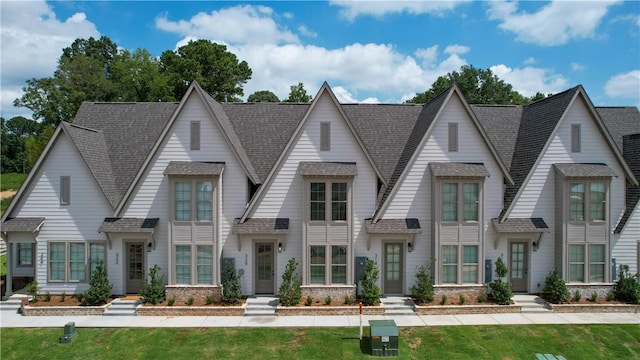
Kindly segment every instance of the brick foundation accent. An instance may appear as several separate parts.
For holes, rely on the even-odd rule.
[[[586,284],[567,284],[567,287],[570,293],[571,297],[573,297],[576,290],[580,293],[582,298],[591,298],[592,293],[596,292],[599,298],[606,298],[608,293],[612,291],[614,284],[600,284],[596,285]]]
[[[40,307],[24,306],[21,307],[21,312],[23,316],[78,316],[101,315],[104,313],[109,305],[95,306],[44,306]]]
[[[445,305],[423,306],[419,306],[415,305],[414,311],[418,314],[423,315],[447,315],[470,314],[486,314],[509,313],[521,313],[521,306],[517,305]]]
[[[161,306],[147,306],[139,305],[136,309],[136,314],[139,316],[244,316],[246,304],[241,306]]]
[[[165,295],[167,299],[175,298],[176,302],[186,302],[191,297],[197,301],[206,301],[206,296],[212,296],[214,302],[220,302],[222,298],[222,287],[213,285],[167,285],[165,289]]]
[[[467,299],[475,299],[481,294],[487,298],[487,286],[483,285],[434,285],[434,301],[438,301],[442,295],[446,295],[448,299],[449,298],[455,298],[457,299],[460,295],[464,295]]]
[[[551,309],[555,313],[628,313],[640,313],[640,305],[624,304],[556,304],[546,303],[546,306]]]
[[[308,296],[310,296],[315,299],[319,299],[323,301],[327,296],[331,296],[331,298],[338,301],[342,301],[346,295],[354,298],[356,294],[356,289],[355,285],[322,286],[314,285],[306,285],[301,287],[302,298],[303,302]]]
[[[359,315],[359,306],[300,306],[286,307],[278,306],[276,309],[276,314],[280,316],[317,316],[340,315]],[[384,315],[384,308],[380,306],[365,306],[363,309],[363,315]]]

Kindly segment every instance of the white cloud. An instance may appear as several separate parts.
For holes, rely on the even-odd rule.
[[[13,107],[12,103],[15,98],[22,96],[21,87],[25,86],[25,79],[46,77],[52,76],[63,48],[70,46],[75,39],[101,36],[94,24],[87,20],[85,13],[76,13],[66,19],[58,19],[50,6],[43,1],[0,1],[0,8],[1,17],[0,38],[1,85],[0,93],[2,116],[6,118],[10,118],[16,115],[31,117],[30,111],[24,108],[20,109]]]
[[[464,54],[470,51],[470,47],[461,45],[450,45],[445,48],[444,52],[448,54]]]
[[[380,102],[377,98],[373,97],[369,97],[363,100],[357,100],[347,89],[342,86],[336,86],[331,88],[340,103],[378,103]]]
[[[517,2],[500,2],[488,2],[487,14],[491,20],[499,20],[501,29],[515,33],[519,41],[544,46],[556,46],[565,44],[573,39],[589,38],[596,35],[596,29],[607,12],[609,7],[620,1],[588,1],[578,3],[570,1],[553,1],[533,13],[523,12],[517,12]]]
[[[184,36],[209,39],[230,44],[260,43],[299,43],[298,37],[287,29],[279,26],[271,17],[273,13],[272,9],[262,6],[243,5],[223,9],[209,13],[200,12],[187,20],[171,21],[166,16],[158,17],[155,22],[157,28]]]
[[[624,98],[633,99],[634,102],[640,106],[640,70],[635,70],[625,73],[616,75],[609,79],[605,85],[605,92],[609,97],[616,98]]]
[[[531,65],[536,63],[536,59],[534,57],[530,57],[526,59],[523,63],[523,64],[527,65]]]
[[[357,0],[331,0],[329,4],[341,7],[341,15],[352,22],[357,16],[364,15],[369,15],[377,17],[381,17],[387,14],[407,13],[415,15],[422,14],[428,14],[440,16],[447,12],[452,10],[462,3],[468,2],[468,0],[458,0],[446,1],[442,0],[434,1],[400,1],[378,0],[359,1]]]
[[[571,65],[571,69],[574,71],[582,71],[586,69],[586,66],[579,63],[573,62],[569,65]]]
[[[501,79],[512,85],[514,90],[525,96],[529,97],[534,95],[538,92],[545,94],[552,93],[556,93],[566,89],[568,82],[566,78],[548,69],[531,67],[517,68],[511,68],[503,64],[490,67],[490,70]]]
[[[306,26],[302,25],[298,27],[298,32],[302,35],[307,37],[311,37],[313,38],[317,37],[317,33],[310,30],[306,27]]]

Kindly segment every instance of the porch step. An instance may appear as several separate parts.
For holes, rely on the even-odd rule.
[[[276,316],[276,307],[278,303],[278,298],[265,296],[260,296],[258,297],[251,297],[247,299],[246,303],[245,316],[263,316],[267,315]]]
[[[414,304],[411,298],[405,297],[382,297],[381,302],[384,309],[384,315],[415,315]]]
[[[136,316],[136,308],[139,303],[139,300],[132,300],[114,299],[111,304],[103,314],[105,316]]]
[[[544,300],[536,295],[517,294],[512,297],[512,299],[516,305],[521,305],[521,313],[549,313],[552,311],[546,308]]]
[[[5,301],[0,301],[0,312],[12,312],[12,313],[16,312],[20,309],[22,301],[20,298],[18,298],[12,297]]]

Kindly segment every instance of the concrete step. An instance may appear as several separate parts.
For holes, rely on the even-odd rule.
[[[406,297],[384,297],[380,299],[384,310],[385,315],[415,315],[414,307],[414,303],[410,298]]]
[[[111,304],[103,314],[103,315],[108,316],[136,316],[136,308],[140,301],[132,300],[128,300],[116,299],[111,302]]]
[[[259,296],[261,297],[252,297],[247,299],[246,304],[245,312],[245,316],[276,316],[276,307],[278,304],[278,299],[274,297],[270,297],[266,296],[265,297]]]
[[[547,313],[552,311],[546,308],[544,300],[539,297],[535,295],[515,295],[512,299],[516,305],[521,306],[521,313]]]
[[[0,302],[0,311],[4,311],[17,312],[20,307],[22,302],[21,299],[10,298],[9,300]]]

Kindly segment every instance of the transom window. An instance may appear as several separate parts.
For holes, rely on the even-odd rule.
[[[570,221],[582,222],[583,221],[605,221],[606,217],[606,186],[604,182],[591,181],[593,182],[585,181],[587,182],[573,182],[569,184],[569,217]]]
[[[94,270],[98,263],[105,260],[105,247],[103,243],[71,242],[49,242],[49,255],[48,259],[49,281],[54,282],[86,282],[90,277],[91,272]]]
[[[444,245],[442,248],[442,283],[458,284],[463,283],[463,284],[470,283],[474,284],[478,283],[479,267],[478,245]],[[462,256],[459,255],[461,251]]]
[[[446,182],[442,184],[442,221],[449,222],[457,222],[460,218],[463,222],[478,221],[479,217],[479,183],[475,182],[470,183],[452,182]]]
[[[174,195],[175,221],[212,221],[213,217],[213,181],[199,180],[176,180],[174,188]]]
[[[348,189],[347,182],[310,182],[310,221],[326,221],[326,219],[331,219],[331,221],[347,221],[347,215]],[[326,193],[330,190],[330,196]]]
[[[309,282],[312,284],[320,284],[324,285],[337,284],[347,284],[347,245],[313,245],[309,247]]]
[[[605,282],[605,277],[606,261],[605,244],[569,244],[569,282]]]

